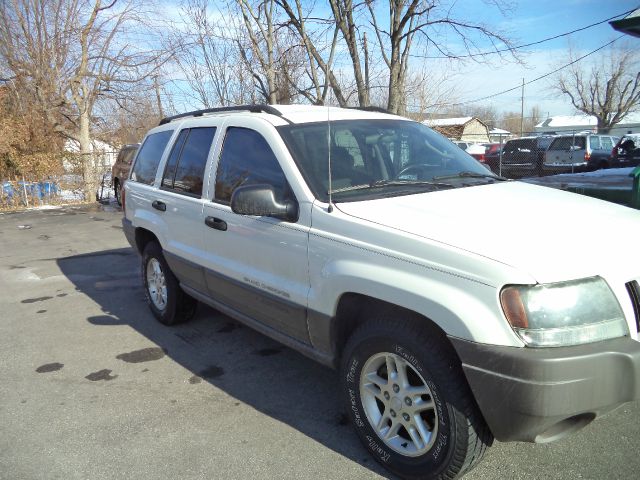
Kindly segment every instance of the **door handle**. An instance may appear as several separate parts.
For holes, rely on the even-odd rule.
[[[166,204],[163,202],[156,200],[152,202],[152,206],[153,208],[163,212],[166,211]]]
[[[205,223],[208,227],[219,230],[224,231],[228,230],[227,229],[227,223],[223,220],[216,217],[207,216],[205,219]]]

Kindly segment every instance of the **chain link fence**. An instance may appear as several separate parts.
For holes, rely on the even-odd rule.
[[[566,130],[552,133],[528,132],[520,136],[512,135],[491,135],[491,142],[486,143],[486,134],[481,136],[485,141],[479,142],[474,140],[477,136],[466,134],[460,139],[452,139],[462,148],[497,174],[512,179],[547,176],[564,173],[576,173],[603,169],[638,165],[640,158],[640,134],[628,134],[624,135],[582,130]]]
[[[89,202],[97,200],[110,199],[113,194],[111,186],[111,167],[117,156],[117,152],[105,151],[88,154],[70,153],[66,152],[60,155],[45,168],[23,168],[37,173],[21,173],[17,167],[13,173],[0,178],[0,210],[8,210],[64,204]]]

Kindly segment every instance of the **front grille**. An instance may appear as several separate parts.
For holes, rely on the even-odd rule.
[[[627,291],[629,292],[634,310],[636,323],[637,331],[640,332],[640,286],[638,281],[631,281],[626,284]]]

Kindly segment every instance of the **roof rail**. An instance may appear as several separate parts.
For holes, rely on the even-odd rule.
[[[268,113],[279,117],[291,124],[292,122],[282,115],[280,111],[269,105],[257,104],[259,105],[247,105],[235,106],[219,107],[200,110],[188,112],[164,118],[160,121],[159,125],[163,125],[180,118],[189,117],[198,117],[210,113],[217,113],[237,111],[246,111],[254,113]]]
[[[382,113],[393,115],[395,115],[384,108],[375,106],[354,106],[352,107],[344,107],[342,108],[351,109],[364,111]]]

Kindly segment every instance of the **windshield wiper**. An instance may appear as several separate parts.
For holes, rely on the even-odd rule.
[[[438,188],[452,188],[455,186],[448,183],[429,181],[418,181],[396,180],[378,180],[368,184],[364,184],[346,187],[330,191],[332,194],[351,191],[364,190],[375,188],[390,186],[426,186]]]
[[[479,173],[468,171],[463,171],[453,174],[433,177],[434,180],[442,180],[460,178],[485,178],[500,181],[505,181],[508,179],[496,175],[487,173],[488,174]]]

